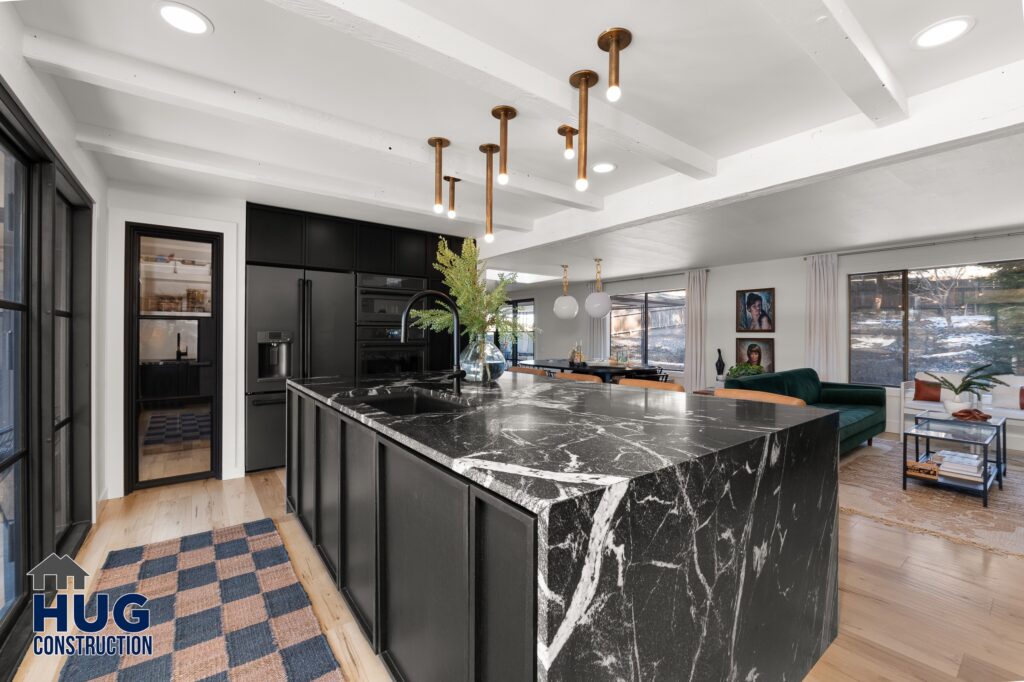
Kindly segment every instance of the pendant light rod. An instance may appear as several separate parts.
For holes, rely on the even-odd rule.
[[[579,119],[578,136],[577,171],[576,190],[585,192],[588,187],[587,170],[588,122],[588,98],[589,88],[598,82],[598,75],[592,70],[580,70],[571,75],[569,81],[571,85],[579,90],[579,110],[578,115]]]
[[[632,34],[628,29],[617,27],[608,29],[598,37],[597,44],[600,49],[609,53],[609,64],[608,87],[606,94],[608,101],[617,102],[621,96],[621,90],[619,84],[619,52],[631,44]]]
[[[461,179],[451,176],[444,176],[444,180],[448,182],[449,188],[448,210],[447,215],[449,219],[453,219],[456,217],[455,200],[455,183],[459,182]]]
[[[500,123],[499,146],[500,146],[499,159],[499,168],[498,183],[504,185],[509,183],[509,177],[507,168],[508,152],[508,121],[515,118],[518,112],[515,108],[509,105],[500,105],[493,108],[491,112],[493,117],[499,119]]]
[[[595,270],[596,274],[595,281],[595,290],[598,292],[602,292],[603,288],[601,266],[602,258],[595,258]]]
[[[488,242],[492,242],[494,238],[493,231],[493,154],[499,151],[500,147],[496,144],[489,143],[480,145],[479,150],[486,154],[486,178],[485,182],[486,192],[485,231],[484,241]]]
[[[562,277],[563,297],[568,295],[569,284],[568,271],[569,266],[566,263],[561,266],[563,271]]]
[[[573,137],[577,134],[578,130],[571,126],[564,124],[557,129],[558,134],[565,138],[564,158],[572,160],[575,156],[575,151],[573,147]]]
[[[441,213],[444,209],[442,201],[442,149],[450,145],[450,140],[443,137],[432,137],[427,140],[429,145],[435,149],[435,190],[434,213]]]

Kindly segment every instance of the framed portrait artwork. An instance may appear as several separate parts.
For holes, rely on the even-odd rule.
[[[762,366],[767,374],[775,371],[774,364],[774,339],[768,338],[736,338],[736,364],[748,363]]]
[[[766,289],[738,290],[736,300],[736,332],[776,332],[775,317],[775,288],[764,288]]]

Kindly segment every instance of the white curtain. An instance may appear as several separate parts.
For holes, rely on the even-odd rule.
[[[585,354],[588,359],[608,359],[610,352],[610,314],[602,318],[593,318],[586,314],[585,310],[581,310],[580,314],[586,316],[589,321],[588,328],[588,336],[586,340]],[[588,284],[588,294],[596,290],[594,282]]]
[[[708,271],[704,269],[688,271],[687,278],[685,321],[685,360],[683,380],[685,390],[692,391],[707,387],[706,376],[705,340],[707,329],[707,285]]]
[[[823,381],[839,381],[838,309],[839,299],[838,272],[838,256],[834,253],[814,255],[808,258],[809,264],[807,290],[807,365],[816,370]]]

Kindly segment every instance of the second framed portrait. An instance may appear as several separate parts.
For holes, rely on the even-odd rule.
[[[736,300],[736,332],[776,332],[776,301],[774,288],[765,288],[767,289],[738,290]]]
[[[774,363],[774,339],[768,338],[736,338],[736,363],[758,365],[762,367],[767,374],[775,372]]]

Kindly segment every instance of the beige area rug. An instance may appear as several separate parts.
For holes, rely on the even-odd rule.
[[[995,483],[989,493],[989,507],[984,508],[980,497],[945,489],[912,479],[908,479],[906,491],[902,490],[900,460],[902,453],[901,441],[876,438],[873,447],[863,447],[841,457],[839,500],[841,510],[913,531],[935,535],[960,543],[979,547],[999,553],[1024,557],[1024,454],[1010,450],[1008,458],[1008,476],[1001,491]]]

